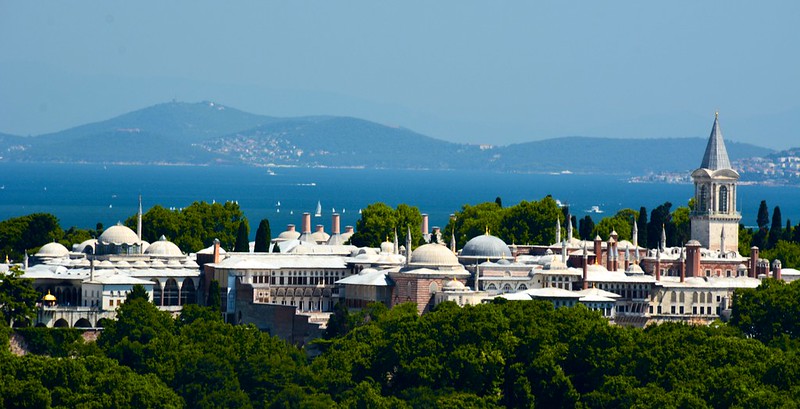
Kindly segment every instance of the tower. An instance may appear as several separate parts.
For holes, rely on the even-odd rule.
[[[738,251],[738,225],[741,219],[741,215],[736,209],[737,185],[740,176],[731,166],[716,113],[713,125],[701,165],[691,175],[695,188],[694,198],[695,205],[691,215],[691,238],[698,241],[702,246],[711,250],[730,251]]]

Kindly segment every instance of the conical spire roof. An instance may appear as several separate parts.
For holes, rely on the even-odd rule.
[[[729,159],[718,120],[718,113],[716,113],[714,122],[708,142],[700,168],[711,169],[709,170],[727,169],[731,169],[731,165]]]

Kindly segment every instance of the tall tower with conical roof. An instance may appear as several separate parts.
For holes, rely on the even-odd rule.
[[[740,213],[736,210],[737,184],[740,176],[731,166],[716,112],[714,122],[700,168],[696,169],[691,175],[695,188],[694,198],[695,204],[691,217],[691,238],[700,242],[703,247],[713,250],[720,250],[724,252],[737,251],[738,245],[738,225],[741,219]]]

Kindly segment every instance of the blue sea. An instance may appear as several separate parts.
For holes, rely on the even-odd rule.
[[[493,201],[499,195],[506,206],[525,200],[539,200],[548,194],[571,206],[572,213],[580,218],[595,205],[604,212],[591,214],[596,222],[620,209],[645,207],[650,210],[666,201],[672,202],[674,207],[686,204],[694,192],[691,184],[654,184],[628,183],[626,177],[566,174],[515,174],[471,171],[436,171],[292,168],[272,168],[272,174],[265,168],[237,166],[151,166],[0,163],[0,220],[36,212],[48,212],[57,216],[63,227],[93,228],[99,221],[107,227],[137,213],[137,195],[142,194],[144,210],[156,204],[169,208],[183,208],[195,201],[217,202],[237,201],[250,222],[252,236],[259,220],[268,218],[275,234],[291,223],[300,225],[302,212],[313,213],[320,202],[324,216],[314,219],[313,224],[323,224],[330,232],[330,214],[334,209],[342,215],[342,226],[356,224],[359,209],[375,202],[383,202],[394,207],[401,203],[412,205],[429,214],[431,226],[446,226],[450,214],[460,209],[462,205]],[[738,202],[746,225],[754,225],[760,200],[766,200],[771,209],[779,204],[785,222],[788,217],[795,226],[800,219],[800,189],[792,187],[740,186]]]

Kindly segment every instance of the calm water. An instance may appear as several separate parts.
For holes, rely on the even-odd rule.
[[[463,171],[418,171],[331,169],[274,169],[275,175],[269,175],[266,169],[247,167],[209,167],[25,164],[1,163],[0,170],[0,220],[36,212],[47,212],[57,215],[63,226],[94,227],[98,221],[108,226],[137,213],[137,195],[142,193],[145,211],[152,205],[180,208],[197,201],[237,201],[250,221],[253,234],[259,220],[268,217],[274,233],[280,232],[289,223],[300,225],[302,212],[314,212],[318,201],[322,203],[323,217],[314,219],[313,224],[324,224],[330,231],[330,215],[333,208],[342,214],[342,225],[355,225],[359,209],[379,200],[393,206],[402,203],[414,205],[430,215],[431,226],[445,226],[450,214],[466,203],[475,204],[501,197],[506,206],[524,200],[538,200],[548,194],[570,205],[580,219],[591,206],[599,206],[605,213],[592,215],[595,221],[626,206],[637,210],[643,205],[649,209],[670,200],[674,206],[685,205],[693,192],[692,185],[648,184],[629,184],[621,176],[511,174]],[[754,225],[759,201],[765,199],[771,208],[780,204],[784,220],[789,217],[795,225],[800,219],[800,189],[785,187],[741,186],[739,190],[739,205],[747,225]]]

